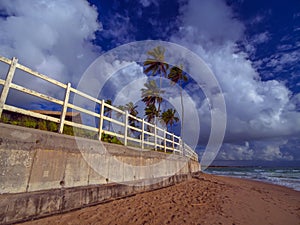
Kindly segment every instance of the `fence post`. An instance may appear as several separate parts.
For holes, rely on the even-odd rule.
[[[141,139],[142,149],[144,149],[144,130],[145,126],[144,121],[144,117],[142,120],[142,134],[141,132],[142,138]]]
[[[182,142],[181,137],[179,137],[179,145],[180,155],[183,155]]]
[[[157,134],[156,123],[154,126],[154,147],[156,151],[157,149]]]
[[[127,142],[128,128],[128,112],[126,109],[125,114],[125,123],[124,138],[124,145],[127,146]]]
[[[166,129],[164,129],[164,151],[166,152],[167,151],[166,146],[167,141],[166,140]]]
[[[103,122],[104,112],[105,102],[102,98],[101,103],[100,115],[99,124],[98,138],[100,142],[101,141],[103,128]]]
[[[174,137],[174,133],[172,133],[172,144],[173,152],[174,152],[175,147],[174,140],[175,142]]]
[[[63,133],[64,124],[67,111],[69,99],[70,93],[71,83],[68,83],[66,88],[64,101],[61,113],[59,129],[59,133]]]
[[[180,156],[181,154],[181,148],[180,141],[180,137],[178,137],[178,142],[177,147],[179,151]],[[177,143],[177,142],[176,141],[176,143]]]
[[[16,69],[16,67],[18,60],[17,58],[13,57],[11,62],[10,67],[8,71],[4,85],[2,91],[0,99],[0,118],[1,118],[4,107],[8,94],[11,83]]]

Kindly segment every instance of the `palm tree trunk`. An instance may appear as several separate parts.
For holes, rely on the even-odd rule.
[[[184,152],[184,143],[183,136],[184,120],[184,112],[183,97],[182,86],[182,82],[180,79],[180,90],[181,102],[182,112],[181,119],[182,117],[181,126],[181,132],[182,140],[183,154]]]
[[[109,121],[109,131],[111,131],[111,121]],[[110,112],[109,115],[110,119],[112,116],[112,112]]]
[[[162,77],[160,74],[160,82],[159,89],[159,93],[160,95],[162,84]],[[158,118],[159,116],[159,115],[161,103],[159,101],[158,106]],[[155,118],[155,123],[157,126],[157,118]]]

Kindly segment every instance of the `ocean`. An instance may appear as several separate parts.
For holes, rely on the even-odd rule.
[[[273,167],[275,168],[261,167],[209,167],[203,172],[217,175],[235,177],[248,179],[265,182],[274,184],[288,187],[298,191],[300,191],[300,167],[289,168]]]

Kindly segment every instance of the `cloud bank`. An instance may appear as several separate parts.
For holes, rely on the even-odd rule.
[[[295,158],[300,159],[298,152],[295,157],[283,153],[284,149],[290,136],[299,136],[300,132],[300,114],[297,105],[299,105],[299,99],[295,100],[290,90],[286,87],[284,83],[274,80],[262,81],[259,74],[250,60],[246,52],[239,49],[237,42],[242,41],[245,37],[245,26],[241,21],[237,20],[233,11],[224,1],[218,0],[205,0],[201,1],[191,0],[181,6],[181,14],[178,19],[182,23],[178,32],[172,36],[171,41],[178,43],[190,49],[200,56],[208,65],[213,71],[219,82],[226,100],[227,114],[228,118],[225,142],[249,141],[277,137],[286,137],[286,140],[280,143],[271,141],[262,142],[266,144],[252,145],[237,144],[224,144],[219,157],[223,159],[253,159],[258,158],[268,160],[291,160]],[[267,32],[258,35],[254,37],[251,43],[252,47],[269,40],[270,36]],[[208,104],[205,100],[204,102],[198,102],[200,118],[208,118],[209,110]],[[201,129],[200,136],[204,137],[208,135],[209,129]],[[281,61],[286,60],[290,62],[292,55],[287,59],[280,59]],[[201,119],[202,125],[209,122]]]
[[[76,83],[86,68],[97,56],[100,48],[92,43],[95,38],[95,32],[101,30],[101,25],[97,20],[98,13],[96,8],[92,6],[85,0],[54,0],[50,1],[40,0],[25,0],[27,1],[17,0],[13,1],[7,0],[0,1],[0,11],[2,15],[0,18],[0,28],[1,32],[0,41],[0,54],[8,58],[15,57],[19,58],[20,63],[60,81]]]

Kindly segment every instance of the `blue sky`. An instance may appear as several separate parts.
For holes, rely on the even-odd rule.
[[[61,81],[77,84],[87,67],[100,55],[116,47],[133,41],[150,40],[161,40],[173,42],[190,49],[204,60],[217,78],[224,94],[227,108],[227,128],[224,143],[217,158],[221,160],[256,160],[279,161],[300,161],[300,15],[300,2],[296,0],[279,1],[237,0],[142,0],[128,1],[64,0],[42,1],[2,0],[0,4],[0,54],[9,58],[15,56],[19,58],[21,63]],[[201,90],[194,89],[192,82],[185,87],[195,102],[201,122],[201,129],[198,149],[202,149],[209,134],[209,111],[204,99],[199,97]],[[33,87],[55,95],[61,95],[57,91],[39,84],[34,81],[27,81],[29,87]],[[15,96],[14,101],[18,102],[19,96]],[[25,80],[21,76],[16,80]],[[140,69],[136,64],[136,72]],[[192,127],[189,132],[193,132]]]

